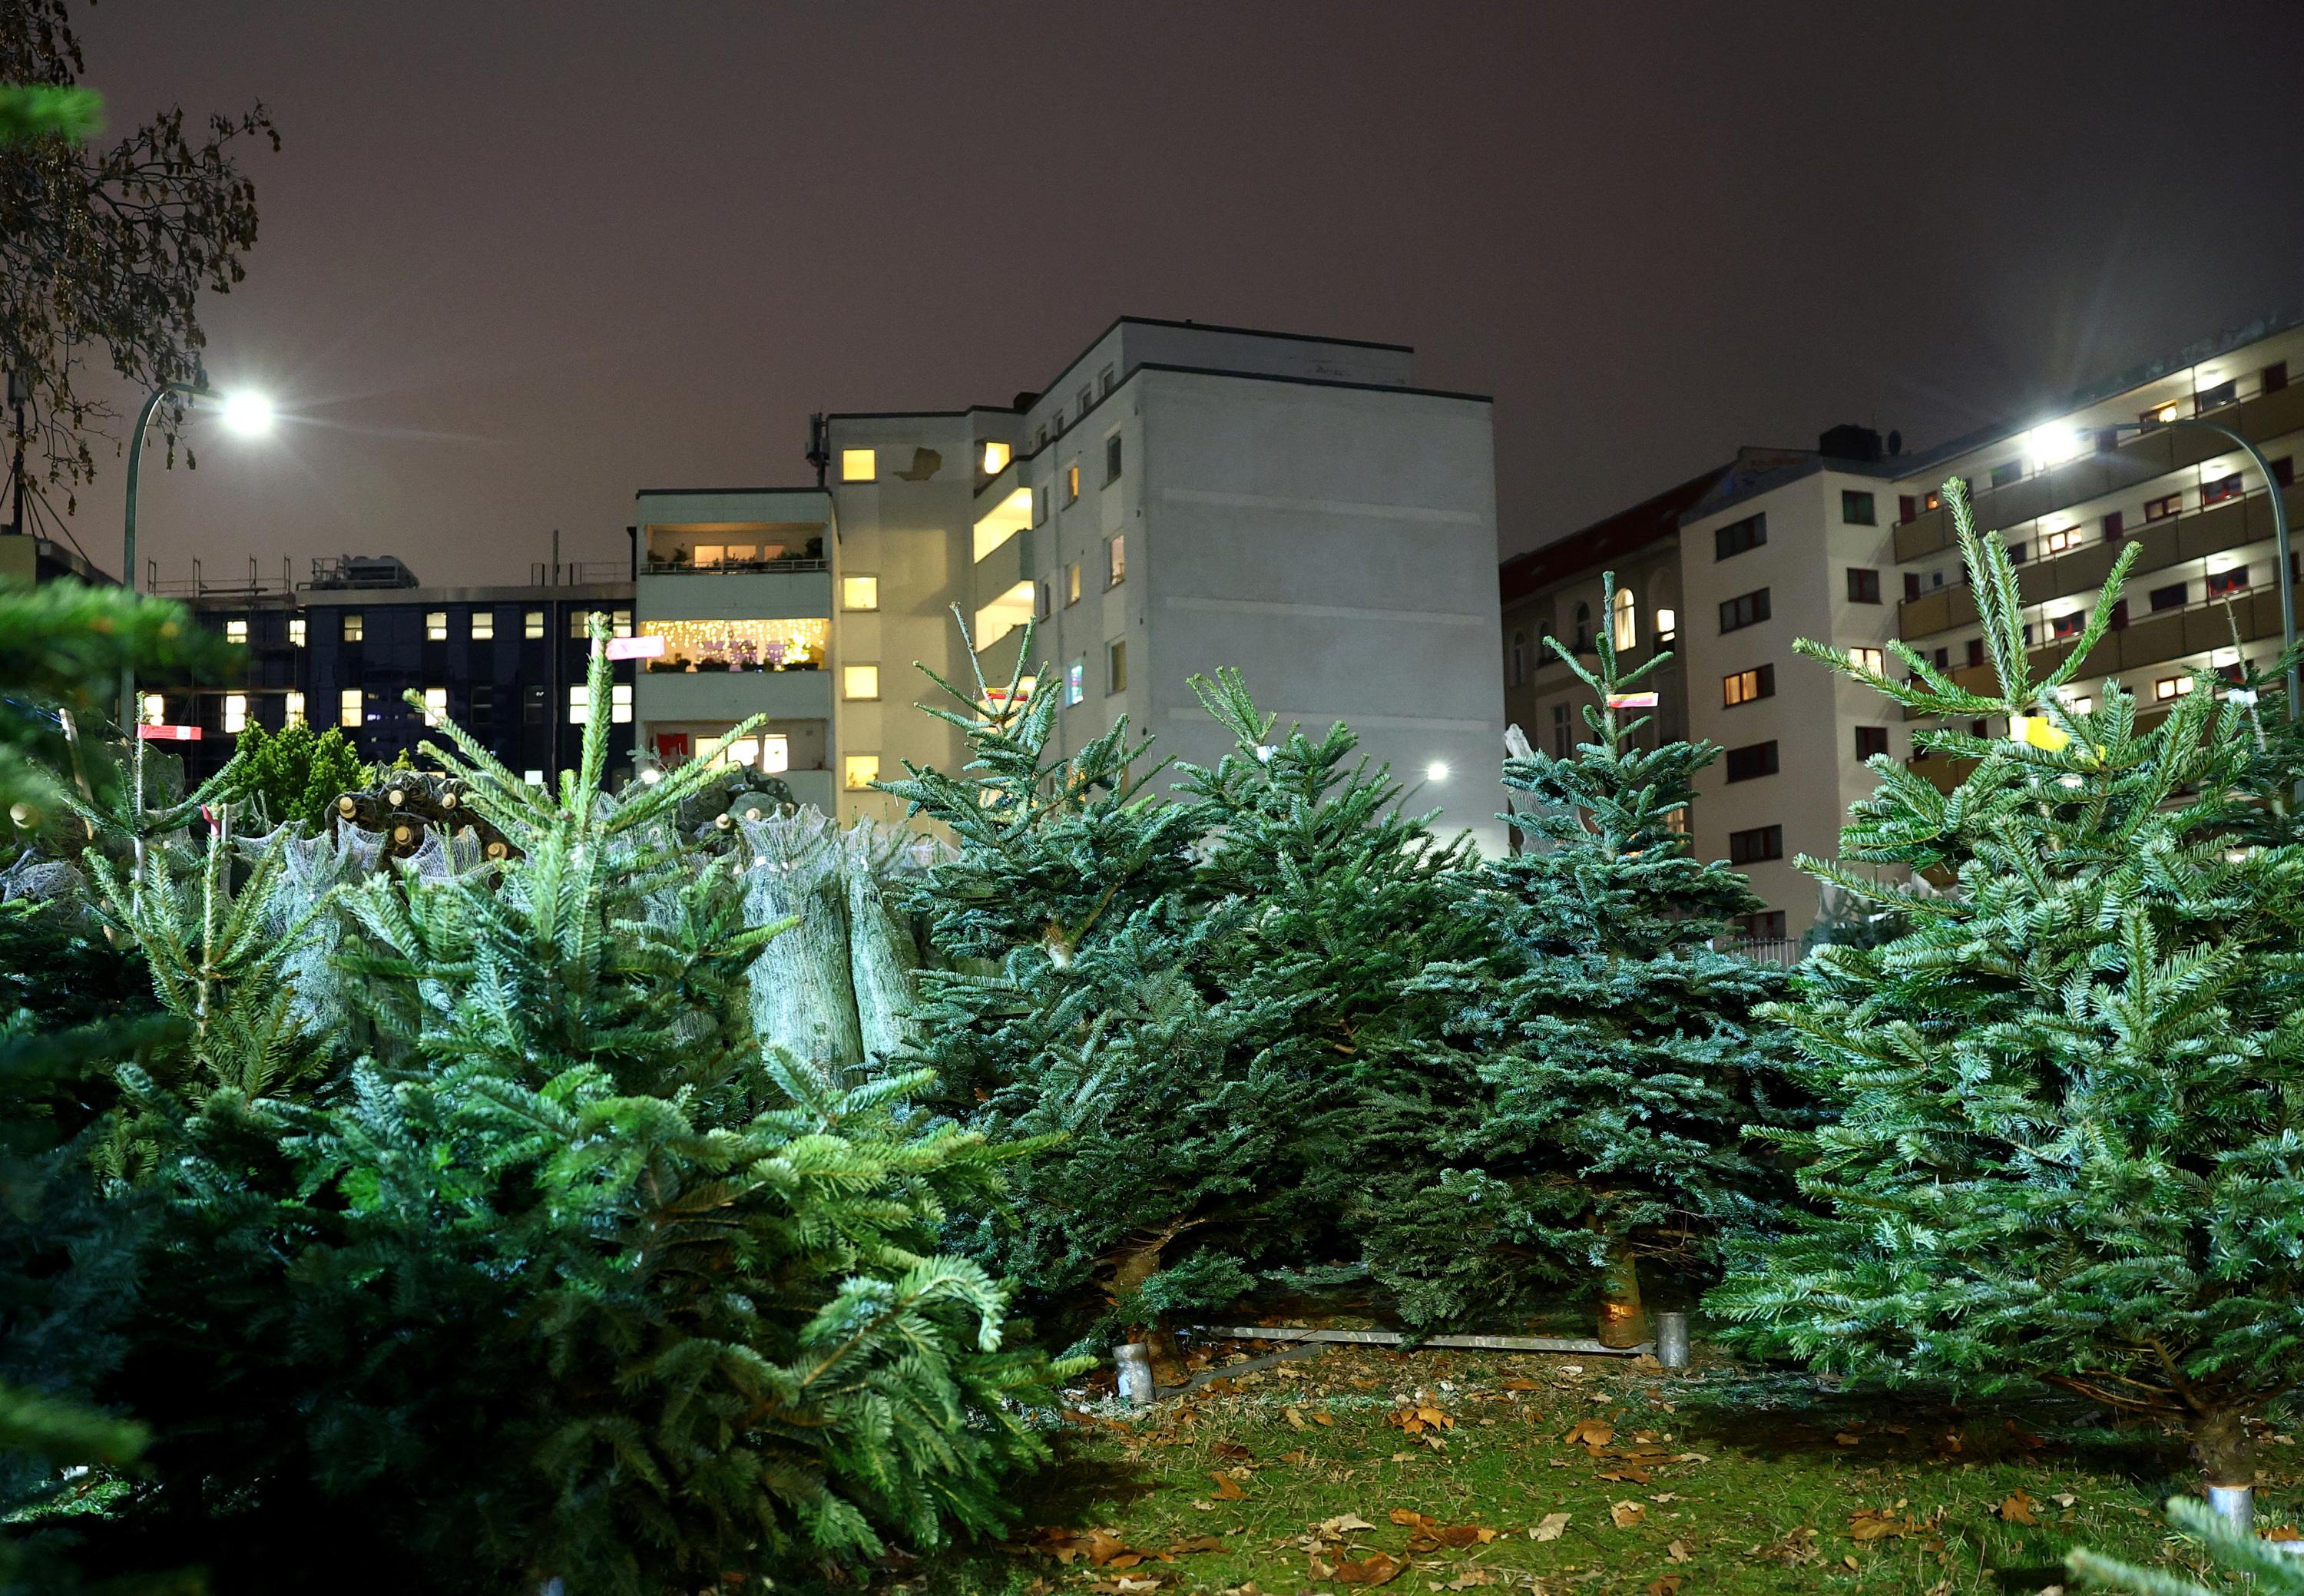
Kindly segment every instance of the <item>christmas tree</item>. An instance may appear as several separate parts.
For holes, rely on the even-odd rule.
[[[503,862],[443,847],[345,893],[369,944],[345,957],[378,1039],[376,1051],[306,1101],[214,1081],[196,1101],[149,1071],[122,1072],[141,1124],[171,1139],[148,1183],[166,1208],[145,1261],[129,1357],[106,1387],[151,1424],[157,1485],[131,1489],[117,1532],[195,1549],[237,1585],[498,1591],[562,1580],[571,1592],[714,1589],[868,1561],[897,1540],[922,1548],[1012,1522],[1003,1479],[1046,1456],[1026,1413],[1063,1368],[1007,1345],[1004,1295],[977,1265],[936,1251],[953,1213],[996,1207],[1008,1150],[911,1110],[921,1073],[857,1079],[764,1051],[752,1031],[747,977],[784,925],[749,925],[739,861],[695,849],[679,834],[677,807],[712,775],[702,764],[608,796],[605,717],[555,791],[533,790],[453,726],[453,750],[427,747],[515,852]],[[606,695],[606,624],[596,620],[592,688]]]
[[[1953,723],[1916,734],[1920,747],[1977,764],[1950,794],[1883,760],[1877,793],[1854,808],[1841,843],[1847,861],[1938,884],[1928,892],[1877,884],[1863,870],[1805,862],[1819,876],[1903,916],[1905,933],[1876,947],[1821,947],[1799,997],[1779,1011],[1800,1053],[1800,1078],[1829,1110],[1821,1129],[1789,1138],[1811,1207],[1788,1209],[1781,1232],[1741,1245],[1734,1271],[1710,1303],[1741,1320],[1741,1343],[1846,1370],[1945,1378],[1983,1390],[2046,1381],[2122,1412],[2183,1424],[2210,1482],[2245,1486],[2252,1476],[2246,1422],[2304,1372],[2304,1149],[2295,1122],[2304,1082],[2304,853],[2264,839],[2249,713],[2203,671],[2156,726],[2117,681],[2104,682],[2092,709],[2071,690],[2111,619],[2134,548],[2124,550],[2078,641],[2046,676],[2034,676],[2015,569],[1996,539],[1978,539],[1961,483],[1946,485],[1997,689],[1970,692],[1900,644],[1909,679],[1890,681],[1811,644],[1802,646],[1912,712]],[[1976,717],[2005,722],[2010,735],[1990,740],[1961,728]]]
[[[368,785],[370,771],[339,727],[330,727],[317,734],[301,720],[274,734],[252,720],[238,736],[233,751],[245,765],[243,781],[247,799],[262,805],[262,813],[274,825],[292,825],[303,831],[326,821],[338,797]]]
[[[1450,1028],[1474,1089],[1469,1106],[1444,1117],[1445,1173],[1371,1241],[1380,1271],[1429,1312],[1463,1313],[1477,1304],[1524,1305],[1546,1285],[1598,1283],[1602,1340],[1632,1346],[1646,1336],[1640,1277],[1643,1260],[1684,1278],[1710,1269],[1724,1229],[1752,1220],[1775,1185],[1744,1128],[1775,1115],[1772,1030],[1755,1011],[1787,990],[1783,971],[1713,950],[1734,917],[1762,906],[1740,873],[1691,856],[1684,819],[1695,774],[1719,755],[1711,743],[1653,741],[1638,685],[1671,656],[1627,668],[1604,631],[1592,666],[1554,640],[1553,649],[1594,695],[1582,712],[1590,736],[1568,755],[1549,754],[1521,741],[1504,768],[1504,785],[1530,801],[1505,817],[1527,845],[1486,869],[1475,907],[1498,941],[1493,957],[1434,975],[1460,1005]],[[1438,1230],[1452,1205],[1463,1220]]]
[[[937,680],[955,706],[930,709],[967,734],[972,759],[960,775],[914,767],[886,788],[952,830],[960,852],[920,877],[911,904],[930,921],[934,943],[963,968],[923,971],[919,1057],[936,1071],[950,1109],[988,1135],[1038,1142],[1048,1149],[1021,1176],[1017,1201],[971,1218],[970,1248],[994,1269],[1017,1278],[1057,1335],[1086,1346],[1116,1334],[1163,1336],[1175,1316],[1230,1304],[1251,1285],[1257,1265],[1296,1259],[1320,1211],[1303,1190],[1340,1176],[1307,1167],[1300,1152],[1324,1119],[1324,1086],[1287,1044],[1299,1003],[1224,989],[1225,944],[1241,931],[1241,906],[1213,900],[1199,884],[1192,855],[1205,842],[1201,812],[1150,790],[1162,768],[1124,719],[1068,757],[1055,750],[1058,694],[1023,687],[1029,634],[1004,687],[977,677],[970,692]]]

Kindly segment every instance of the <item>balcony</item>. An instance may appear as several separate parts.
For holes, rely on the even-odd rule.
[[[2021,523],[2058,508],[2107,495],[2229,452],[2230,443],[2210,433],[2188,428],[2164,427],[2134,436],[2114,449],[2080,456],[2000,488],[1978,490],[1974,496],[1977,523],[1980,530],[1998,530]],[[2211,412],[2216,420],[2258,444],[2304,429],[2304,386],[2291,386]],[[1894,534],[1895,559],[1905,564],[1956,547],[1948,508],[1937,507],[1897,526]]]
[[[2028,561],[2018,568],[2019,590],[2026,606],[2061,598],[2090,596],[2098,590],[2122,548],[2133,543],[2141,548],[2129,581],[2131,592],[2146,575],[2228,549],[2273,542],[2274,531],[2270,497],[2261,489],[2192,513],[2143,524],[2131,534],[2113,541],[2099,539],[2051,557]],[[1976,624],[1977,615],[1969,588],[1963,580],[1899,603],[1899,636],[1909,641]],[[2283,490],[2292,534],[2304,536],[2304,488],[2291,487]]]

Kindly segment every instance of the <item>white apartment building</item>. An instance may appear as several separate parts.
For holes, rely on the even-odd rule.
[[[1744,868],[1769,908],[1744,929],[1755,938],[1800,937],[1818,913],[1817,886],[1792,864],[1797,853],[1834,857],[1846,807],[1877,785],[1863,761],[1879,753],[1910,763],[1947,791],[1967,773],[1961,762],[1919,756],[1902,709],[1792,650],[1795,638],[1813,638],[1901,673],[1888,643],[1897,639],[1964,684],[1989,687],[1992,676],[1941,488],[1956,475],[1969,483],[1980,531],[2000,537],[2018,564],[2035,677],[2046,675],[2069,651],[2114,559],[2130,544],[2140,550],[2107,635],[2069,696],[2091,708],[2110,681],[2139,695],[2148,715],[2191,690],[2197,669],[2235,675],[2279,654],[2282,629],[2271,493],[2279,493],[2291,522],[2304,520],[2292,463],[2304,437],[2304,388],[2290,386],[2288,372],[2304,363],[2304,313],[2226,334],[2076,394],[2048,413],[1905,455],[1859,428],[1834,428],[1814,451],[1778,451],[1775,466],[1751,450],[1677,518],[1676,648],[1688,733],[1720,743],[1726,753],[1698,778],[1690,817],[1697,852]],[[1599,577],[1549,547],[1554,583],[1506,606],[1510,632],[1561,609]],[[1535,737],[1571,684],[1528,680],[1512,708]],[[2231,428],[2266,455],[2271,481],[2234,445],[2195,421]],[[1979,734],[2005,735],[2005,725],[1976,724]]]
[[[636,629],[666,641],[634,685],[640,751],[664,760],[715,756],[780,768],[798,796],[842,816],[896,817],[902,807],[870,784],[911,762],[955,768],[964,757],[956,731],[917,708],[936,696],[915,662],[967,684],[955,606],[1003,677],[1032,620],[1034,666],[1062,700],[1062,747],[1075,750],[1125,716],[1166,754],[1211,763],[1232,745],[1190,693],[1188,677],[1237,666],[1266,709],[1317,733],[1342,718],[1415,790],[1410,802],[1494,849],[1502,845],[1495,781],[1502,730],[1491,412],[1486,397],[1415,387],[1407,347],[1121,318],[1038,394],[1020,395],[1012,408],[823,416],[810,450],[820,483],[800,488],[644,490],[636,500]],[[753,712],[770,715],[767,741],[721,747],[727,728]]]

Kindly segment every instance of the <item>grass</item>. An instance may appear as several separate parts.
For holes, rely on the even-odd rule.
[[[1288,1596],[1383,1588],[1392,1592],[1485,1589],[1672,1596],[1876,1592],[1927,1596],[2054,1590],[2064,1583],[2063,1556],[2077,1545],[2198,1573],[2205,1566],[2164,1526],[2160,1504],[2196,1479],[2176,1437],[2102,1429],[2102,1415],[2067,1403],[1955,1408],[1941,1400],[1870,1390],[1830,1391],[1809,1376],[1752,1372],[1718,1363],[1679,1375],[1611,1359],[1334,1348],[1266,1370],[1245,1372],[1131,1418],[1104,1402],[1069,1414],[1055,1467],[1019,1489],[1028,1527],[1008,1546],[978,1548],[892,1571],[887,1587],[925,1596]],[[2260,1524],[2289,1523],[2300,1498],[2298,1451],[2281,1432],[2265,1437],[2257,1497]]]

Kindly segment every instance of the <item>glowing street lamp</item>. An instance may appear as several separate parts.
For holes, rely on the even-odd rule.
[[[223,419],[228,427],[243,436],[258,436],[270,429],[275,413],[267,399],[248,392],[220,395],[202,382],[171,381],[161,384],[144,401],[128,441],[122,582],[130,595],[137,591],[136,522],[142,446],[153,412],[171,395],[187,399],[223,399]],[[123,735],[132,736],[139,722],[132,667],[123,665],[121,675],[119,717]]]

